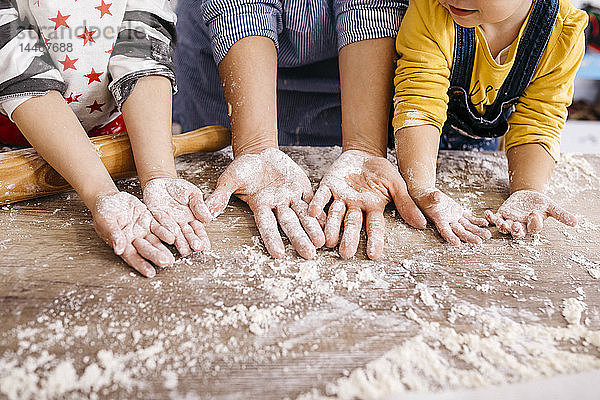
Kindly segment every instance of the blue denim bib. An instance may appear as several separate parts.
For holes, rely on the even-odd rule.
[[[465,28],[455,23],[455,40],[454,57],[448,93],[449,97],[447,120],[443,128],[442,145],[447,148],[456,148],[451,142],[459,142],[463,148],[465,143],[471,142],[476,148],[478,144],[483,145],[491,139],[503,136],[509,129],[508,121],[519,99],[532,80],[540,60],[547,47],[559,10],[560,0],[535,0],[530,17],[519,43],[514,65],[500,89],[494,103],[486,108],[485,113],[481,116],[471,101],[469,95],[477,41],[475,28]]]

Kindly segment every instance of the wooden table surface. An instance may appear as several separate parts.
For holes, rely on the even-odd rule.
[[[580,226],[571,229],[551,220],[540,236],[516,242],[492,229],[493,239],[481,246],[448,246],[431,227],[419,232],[406,226],[391,208],[386,212],[387,230],[385,256],[378,262],[366,260],[364,238],[355,259],[342,261],[335,250],[320,250],[316,261],[299,260],[291,248],[283,261],[270,260],[259,240],[252,216],[245,204],[235,198],[222,216],[206,226],[213,247],[210,252],[178,260],[174,267],[160,271],[154,279],[145,279],[130,270],[95,234],[89,213],[74,192],[0,208],[0,398],[187,398],[248,399],[317,398],[316,392],[344,397],[376,398],[400,389],[435,391],[515,381],[600,368],[599,336],[600,324],[600,289],[594,272],[600,272],[600,156],[566,155],[557,168],[549,194],[580,217]],[[438,182],[442,189],[481,216],[486,208],[497,208],[507,195],[506,160],[502,154],[445,152],[440,155]],[[186,156],[177,160],[181,175],[207,192],[214,188],[217,177],[230,161],[230,152]],[[286,148],[286,152],[304,168],[315,185],[329,163],[340,153],[338,148]],[[448,352],[450,333],[464,339],[493,338],[505,351],[498,358],[462,340],[461,348]],[[581,325],[568,325],[561,312],[564,299],[578,299],[585,303]],[[391,359],[375,377],[363,373],[369,361]],[[384,389],[378,380],[396,367],[396,383]],[[118,183],[122,189],[140,195],[136,179]],[[434,354],[452,375],[432,371]],[[413,344],[427,343],[427,353],[417,353]],[[486,358],[486,368],[466,354]],[[402,354],[382,356],[394,348],[407,350]],[[519,335],[508,335],[507,326],[521,329]],[[400,370],[393,360],[412,361]],[[501,332],[492,322],[505,321]],[[540,332],[551,333],[541,343]]]

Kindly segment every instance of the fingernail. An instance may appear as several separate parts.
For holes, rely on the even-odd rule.
[[[279,249],[274,249],[273,252],[272,256],[275,258],[283,258],[285,255],[285,250],[282,248],[277,248]]]
[[[348,251],[346,249],[346,247],[342,247],[340,244],[340,249],[339,247],[338,252],[341,258],[346,259],[348,259],[353,255],[349,254],[348,255]]]
[[[377,258],[375,254],[375,248],[371,246],[368,246],[367,249],[367,255],[369,259],[374,260]]]
[[[316,249],[313,247],[312,247],[308,249],[307,248],[305,252],[307,255],[306,259],[314,259],[316,256]]]

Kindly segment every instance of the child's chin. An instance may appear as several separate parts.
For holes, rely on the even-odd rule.
[[[456,24],[466,28],[473,28],[479,25],[479,23],[475,22],[469,21],[465,18],[466,19],[460,19],[453,16],[452,17],[452,18]]]

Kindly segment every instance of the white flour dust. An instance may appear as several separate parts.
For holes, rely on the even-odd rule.
[[[471,324],[473,330],[469,333],[463,333],[450,326],[424,320],[410,307],[405,315],[420,326],[419,334],[389,351],[384,355],[327,386],[325,395],[315,391],[299,396],[296,400],[339,399],[379,399],[409,391],[431,392],[442,389],[473,388],[552,376],[565,371],[577,372],[600,368],[600,359],[596,355],[600,347],[600,332],[588,330],[578,325],[570,325],[566,328],[552,328],[534,324],[518,323],[492,310],[488,310],[467,304],[460,304],[449,310],[453,320],[459,320],[461,324]],[[569,351],[567,344],[577,343],[593,354],[576,354]]]
[[[562,314],[565,318],[569,324],[576,325],[580,325],[582,314],[587,308],[586,304],[580,300],[576,298],[571,298],[567,299],[564,299],[562,305],[563,309]]]
[[[7,310],[18,321],[14,328],[0,333],[0,397],[11,399],[127,398],[161,396],[172,399],[206,399],[225,392],[237,397],[275,398],[265,384],[275,374],[290,383],[301,373],[315,389],[304,394],[290,386],[286,396],[297,399],[377,399],[408,391],[434,392],[522,381],[600,368],[600,312],[597,302],[600,259],[587,249],[599,239],[600,223],[589,216],[578,215],[580,224],[573,229],[551,222],[541,235],[517,241],[498,235],[481,246],[462,245],[456,248],[442,244],[432,228],[417,232],[403,224],[395,213],[387,213],[386,249],[383,258],[376,262],[357,257],[341,263],[335,250],[320,249],[315,260],[298,259],[288,244],[285,258],[278,261],[268,256],[258,236],[234,249],[214,243],[212,251],[182,259],[150,281],[126,273],[115,279],[115,269],[97,277],[107,285],[60,289],[29,316]],[[505,160],[483,154],[466,159],[453,155],[444,156],[448,170],[440,170],[438,180],[462,204],[478,213],[493,202],[496,207],[508,193],[495,192],[492,200],[483,196],[485,183],[501,188],[507,184]],[[598,182],[590,165],[580,159],[566,157],[548,191],[564,195],[556,200],[567,206],[578,196],[591,196]],[[0,257],[31,238],[14,223],[20,209],[12,206],[1,210],[0,221],[9,231],[0,241]],[[216,228],[235,232],[223,242],[238,240],[234,234],[253,225],[252,215],[240,213]],[[298,162],[313,179],[325,157],[320,152],[310,152]],[[251,395],[233,390],[248,382],[249,375],[264,390]],[[76,265],[84,262],[80,256],[66,252],[61,259]],[[40,259],[30,270],[36,273],[56,261]],[[559,253],[549,238],[561,238],[560,245],[568,248]],[[72,220],[63,229],[81,229],[79,220]],[[35,227],[51,229],[51,223],[40,218]],[[200,175],[215,165],[207,163],[193,173]],[[199,181],[205,194],[211,189],[205,181]],[[30,272],[23,268],[15,276]],[[187,168],[185,159],[177,165]],[[61,217],[60,209],[53,218]]]

